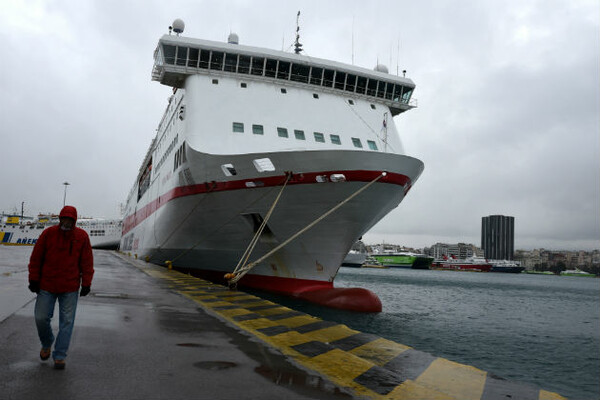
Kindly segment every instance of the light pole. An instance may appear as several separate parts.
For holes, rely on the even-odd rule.
[[[66,198],[67,186],[71,184],[67,182],[64,182],[63,185],[65,186],[64,189],[63,206],[63,208],[66,204]]]

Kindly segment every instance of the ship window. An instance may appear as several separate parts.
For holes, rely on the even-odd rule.
[[[370,104],[371,108],[375,110],[376,108],[377,107],[373,104]]]
[[[313,98],[318,99],[319,97],[319,95],[315,93],[313,93]]]
[[[189,56],[187,65],[191,67],[197,67],[198,63],[199,53],[199,49],[195,48],[190,48],[189,51]]]
[[[264,130],[262,125],[257,125],[253,124],[252,127],[253,134],[259,135],[263,135],[264,134]]]
[[[265,72],[265,76],[268,77],[272,77],[272,78],[276,77],[277,65],[277,60],[271,59],[267,59],[266,61]]]
[[[297,64],[292,64],[292,71],[290,80],[298,82],[307,83],[309,79],[309,73],[310,69],[308,66]]]
[[[386,82],[380,81],[379,82],[377,93],[377,97],[382,98],[384,97],[385,90],[386,84]]]
[[[377,85],[378,81],[374,79],[369,79],[367,87],[367,95],[371,96],[375,96],[376,95]]]
[[[353,92],[354,92],[356,83],[356,79],[357,79],[356,75],[352,75],[348,74],[346,80],[346,91]]]
[[[243,88],[247,88],[247,84],[245,82],[241,82],[243,83],[240,83],[240,86]]]
[[[314,85],[321,85],[323,70],[322,68],[312,67],[311,73],[310,76],[310,83]]]
[[[325,139],[323,133],[315,132],[314,132],[314,137],[316,142],[318,142],[325,143]]]
[[[250,57],[248,56],[241,55],[239,56],[238,73],[246,74],[249,74],[250,70]]]
[[[178,47],[176,64],[181,66],[185,66],[186,64],[187,54],[188,48],[186,47]]]
[[[212,82],[212,84],[218,84],[219,83],[218,79],[213,79]]]
[[[409,88],[405,87],[403,89],[402,98],[402,102],[406,104],[408,104],[409,101],[413,90],[413,88]]]
[[[251,74],[253,75],[257,75],[262,76],[263,72],[265,59],[263,58],[259,58],[253,57],[252,60],[252,65]]]
[[[351,105],[354,105],[354,101],[352,99],[348,99],[348,103]]]
[[[278,136],[281,137],[288,138],[288,132],[286,128],[279,127],[277,128]]]
[[[208,69],[209,65],[210,55],[210,51],[205,50],[201,50],[200,52],[200,56],[199,67],[204,69]]]
[[[244,131],[244,124],[242,123],[237,122],[233,122],[232,128],[233,130],[233,132],[243,133]]]
[[[215,52],[213,51],[211,55],[211,61],[210,63],[211,69],[218,70],[222,70],[223,68],[223,63],[224,53],[222,52]]]
[[[361,142],[359,138],[352,138],[352,140],[354,147],[361,148],[363,147]]]
[[[341,140],[339,135],[331,134],[330,135],[330,139],[332,144],[341,145]]]
[[[175,62],[176,47],[174,46],[167,45],[163,45],[164,56],[166,64],[174,64]]]
[[[225,62],[224,71],[230,72],[234,72],[236,71],[238,54],[225,53]]]
[[[374,141],[368,140],[367,142],[370,149],[373,150],[377,151],[378,149],[376,143]]]
[[[359,76],[357,80],[356,91],[356,93],[363,94],[365,93],[366,89],[367,82],[367,78],[365,77]]]
[[[295,138],[299,140],[305,140],[305,136],[304,131],[300,130],[294,130]]]
[[[394,89],[394,85],[391,83],[387,83],[387,86],[385,96],[386,99],[391,100],[392,98],[393,93]]]
[[[335,71],[331,70],[325,69],[324,72],[323,86],[327,87],[331,87],[333,86],[334,72]]]
[[[338,71],[337,72],[335,78],[335,88],[343,90],[346,76],[346,73]]]
[[[277,78],[279,79],[288,80],[289,76],[290,68],[290,62],[279,61],[278,68]]]
[[[281,93],[286,94],[287,92],[286,88],[281,88]]]

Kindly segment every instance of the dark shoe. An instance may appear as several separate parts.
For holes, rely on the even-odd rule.
[[[65,361],[66,360],[54,360],[54,369],[60,370],[65,369],[66,364]]]
[[[50,357],[51,353],[51,348],[42,348],[40,351],[40,356],[41,360],[46,360]]]

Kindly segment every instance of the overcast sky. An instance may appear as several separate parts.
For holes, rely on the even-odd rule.
[[[394,118],[407,154],[423,160],[426,169],[403,203],[363,237],[368,244],[384,241],[414,247],[429,246],[437,242],[480,244],[481,217],[494,214],[515,216],[515,248],[600,249],[600,42],[600,2],[594,0],[345,1],[218,1],[78,0],[46,1],[0,0],[0,166],[0,211],[19,211],[25,201],[25,213],[56,212],[63,206],[64,182],[69,182],[66,200],[86,216],[118,217],[119,203],[124,203],[171,93],[170,88],[150,80],[155,44],[176,17],[185,20],[185,36],[225,41],[230,31],[238,33],[242,44],[287,51],[294,40],[296,13],[301,10],[301,40],[308,55],[373,68],[379,59],[393,73],[404,70],[417,86],[414,96],[419,107]]]

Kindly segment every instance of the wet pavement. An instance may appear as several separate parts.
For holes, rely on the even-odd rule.
[[[34,295],[27,290],[27,263],[32,247],[0,247],[0,399],[10,400],[33,399],[145,399],[347,399],[352,397],[323,377],[295,366],[284,356],[272,348],[240,331],[209,314],[196,303],[169,289],[166,283],[149,276],[114,252],[94,250],[96,272],[90,296],[80,298],[75,327],[64,371],[53,370],[51,361],[41,361],[38,356],[40,347],[33,318]],[[58,319],[56,313],[52,323],[56,332]]]

